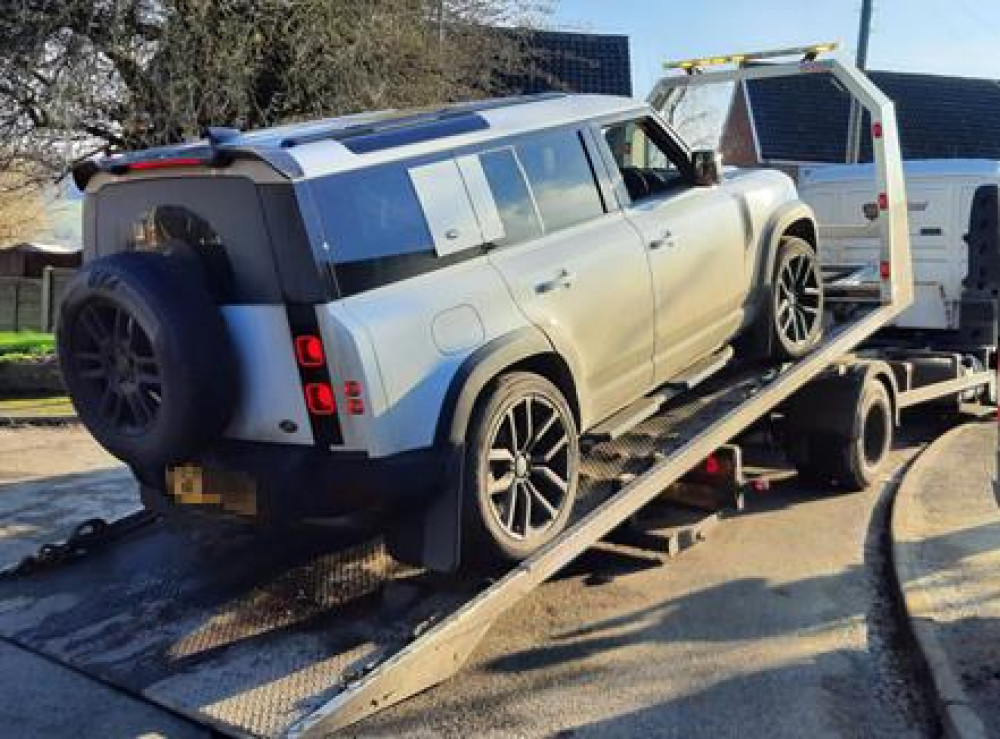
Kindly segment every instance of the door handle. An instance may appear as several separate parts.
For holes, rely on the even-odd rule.
[[[567,289],[572,286],[576,278],[575,274],[563,268],[554,278],[540,283],[535,286],[536,293],[542,294],[550,292],[557,289]]]
[[[665,229],[659,236],[652,239],[649,243],[649,250],[656,250],[665,247],[673,247],[674,243],[671,231]]]

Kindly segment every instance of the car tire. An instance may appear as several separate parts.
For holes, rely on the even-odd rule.
[[[823,331],[824,294],[820,268],[815,251],[808,242],[796,237],[786,236],[780,242],[772,278],[769,308],[772,354],[774,358],[783,361],[799,359],[809,353],[820,341]]]
[[[577,427],[571,408],[562,393],[547,379],[531,373],[517,372],[500,376],[477,402],[468,430],[464,480],[463,531],[463,562],[473,566],[491,566],[522,561],[554,538],[566,527],[576,499],[580,453]]]
[[[160,253],[124,252],[100,258],[86,264],[67,285],[57,327],[57,348],[63,378],[81,421],[100,444],[134,468],[155,469],[170,463],[190,460],[221,433],[235,408],[239,387],[236,357],[223,316],[211,298],[201,270],[195,261]]]

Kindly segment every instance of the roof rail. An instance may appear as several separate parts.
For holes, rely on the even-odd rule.
[[[289,148],[305,144],[326,140],[341,141],[356,137],[380,133],[473,115],[485,111],[517,105],[561,98],[566,97],[566,93],[551,92],[492,99],[447,105],[436,109],[412,112],[401,111],[399,115],[349,126],[332,125],[328,128],[283,138],[278,145],[284,148]]]

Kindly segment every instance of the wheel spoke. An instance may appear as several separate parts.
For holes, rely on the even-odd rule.
[[[537,471],[544,479],[557,488],[564,494],[568,492],[568,482],[562,478],[554,471],[550,468],[546,466],[536,465],[532,471]]]
[[[808,334],[808,328],[804,316],[800,310],[795,310],[795,316],[796,334],[799,341],[804,341]]]
[[[501,493],[508,491],[515,482],[516,477],[512,470],[506,473],[501,477],[492,479],[488,487],[488,491],[490,495],[495,496]]]
[[[533,440],[532,400],[532,396],[527,396],[524,404],[526,421],[525,422],[524,441],[523,445],[519,447],[519,451],[526,452]]]
[[[532,496],[524,484],[518,483],[517,486],[521,492],[523,500],[524,515],[523,518],[523,532],[524,536],[527,536],[532,528],[531,524],[532,506]]]
[[[112,325],[112,337],[116,344],[121,344],[124,339],[125,332],[126,314],[121,310],[116,308],[113,314]]]
[[[795,283],[797,287],[802,286],[808,273],[809,263],[807,259],[803,257],[800,257],[795,260],[797,264]]]
[[[148,422],[149,418],[145,409],[140,402],[137,392],[130,392],[124,395],[134,421],[137,426],[143,425]]]
[[[559,438],[542,457],[543,462],[546,464],[550,463],[555,456],[565,447],[568,445],[569,439],[567,435],[564,432]]]
[[[536,433],[528,451],[532,451],[538,445],[559,419],[558,411],[554,408],[549,408],[551,415],[549,418]]]
[[[783,335],[788,336],[788,330],[793,319],[790,309],[786,315],[784,319],[782,319],[780,323],[781,331]]]
[[[507,499],[506,521],[505,525],[508,531],[514,532],[513,526],[517,500],[516,486],[512,485],[509,489]]]
[[[516,421],[514,413],[514,408],[511,408],[507,413],[506,418],[509,430],[510,440],[510,447],[512,450],[516,450],[520,448],[519,446],[516,425]]]
[[[107,328],[97,315],[93,306],[89,306],[81,312],[79,321],[85,331],[90,337],[93,342],[99,347],[104,345],[107,339]]]
[[[137,373],[136,380],[137,384],[141,386],[152,387],[160,387],[161,381],[158,375],[143,372]]]
[[[490,448],[488,455],[488,460],[491,462],[505,462],[512,465],[515,461],[514,454],[509,450],[505,448]]]
[[[532,497],[542,505],[549,515],[551,519],[555,519],[558,515],[559,511],[551,503],[529,479],[525,484],[525,485]]]

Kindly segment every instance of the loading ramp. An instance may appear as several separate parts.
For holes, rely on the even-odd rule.
[[[263,541],[242,528],[214,525],[179,531],[160,520],[126,533],[112,546],[47,572],[0,580],[0,633],[2,637],[227,734],[263,736],[320,736],[339,729],[444,681],[457,673],[494,622],[526,595],[626,521],[715,450],[722,447],[888,323],[911,302],[912,284],[901,162],[892,105],[864,76],[834,60],[819,61],[807,50],[800,61],[712,72],[684,66],[689,75],[664,78],[654,90],[654,100],[679,86],[794,74],[832,73],[870,112],[883,213],[880,219],[883,253],[879,300],[860,305],[848,321],[829,328],[821,344],[807,358],[783,367],[733,366],[666,404],[660,411],[617,438],[593,445],[583,463],[578,506],[572,525],[549,545],[490,584],[408,568],[390,557],[378,529],[330,529],[320,536]]]

